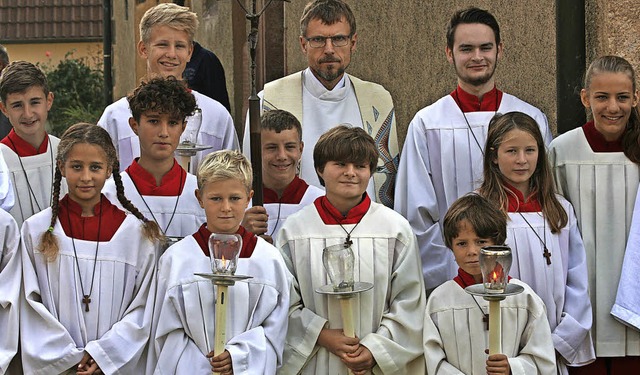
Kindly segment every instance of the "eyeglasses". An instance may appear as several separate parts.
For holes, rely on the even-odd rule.
[[[334,35],[336,36],[324,37],[326,36],[305,37],[309,44],[313,48],[321,48],[326,45],[326,41],[329,39],[334,47],[343,47],[347,45],[351,39],[351,35]]]

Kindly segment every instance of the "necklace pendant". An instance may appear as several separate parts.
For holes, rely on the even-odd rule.
[[[89,295],[84,295],[82,301],[85,305],[85,312],[89,312],[89,304],[91,303],[91,299]]]
[[[350,235],[349,237],[348,235],[344,243],[345,247],[350,247],[353,243],[350,239]]]
[[[547,265],[551,265],[551,254],[545,246],[543,256],[544,258],[545,256]]]

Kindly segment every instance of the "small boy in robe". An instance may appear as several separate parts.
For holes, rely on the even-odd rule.
[[[128,121],[132,131],[138,136],[140,147],[140,157],[136,158],[124,171],[120,173],[126,195],[144,216],[157,222],[164,235],[174,242],[195,232],[206,219],[204,213],[194,194],[197,187],[196,176],[183,169],[176,160],[174,154],[187,123],[187,117],[192,116],[197,109],[196,100],[184,83],[171,76],[167,77],[158,76],[140,84],[127,98],[132,113]],[[105,186],[103,193],[110,199],[116,195],[116,185],[111,179]]]
[[[282,364],[282,355],[286,331],[290,284],[282,257],[274,247],[239,225],[252,196],[252,172],[250,162],[239,152],[225,150],[208,154],[202,161],[198,170],[198,188],[195,193],[206,214],[207,221],[194,233],[167,249],[158,262],[158,284],[151,339],[150,363],[156,365],[156,373],[171,374],[206,374],[212,372],[227,374],[275,374],[276,368]],[[227,317],[225,352],[214,353],[216,290],[211,281],[193,273],[211,273],[208,242],[211,233],[222,234],[239,234],[242,238],[242,249],[238,260],[237,275],[247,275],[253,277],[229,287],[226,295]]]
[[[57,149],[60,139],[46,133],[45,126],[54,98],[53,92],[49,91],[47,79],[43,71],[28,61],[14,61],[5,68],[0,76],[0,108],[11,124],[12,128],[8,135],[0,141],[0,150],[8,167],[15,194],[15,204],[9,212],[14,218],[19,226],[28,218],[51,205],[52,187]],[[62,193],[66,193],[66,184],[62,183]]]
[[[289,323],[281,374],[346,374],[348,369],[357,374],[372,373],[397,374],[424,374],[424,361],[420,339],[423,325],[422,316],[426,300],[419,254],[415,237],[407,220],[393,210],[373,201],[365,191],[379,160],[374,139],[361,128],[340,125],[323,134],[317,142],[313,152],[316,171],[327,193],[288,218],[278,235],[277,244],[293,277]],[[356,337],[347,337],[343,331],[340,302],[335,296],[322,295],[315,292],[317,288],[330,283],[323,266],[323,249],[329,246],[343,243],[350,246],[355,256],[354,269],[354,281],[372,283],[374,287],[353,297],[354,328]]]
[[[443,235],[445,243],[452,251],[459,267],[458,276],[436,288],[429,297],[424,318],[424,353],[428,374],[449,374],[460,373],[470,375],[501,374],[508,375],[555,374],[555,352],[543,302],[527,284],[512,278],[509,282],[524,286],[524,292],[507,298],[500,303],[502,320],[502,353],[487,356],[488,340],[488,302],[482,298],[466,293],[464,288],[483,282],[479,262],[479,254],[482,247],[493,245],[502,245],[506,239],[506,217],[492,204],[478,194],[469,194],[460,198],[452,204],[444,218]]]
[[[262,169],[264,206],[254,206],[247,210],[242,224],[245,228],[272,243],[276,240],[275,236],[288,217],[324,194],[323,190],[307,183],[298,176],[299,166],[304,144],[302,140],[302,127],[297,118],[288,111],[273,109],[262,114],[261,121]]]

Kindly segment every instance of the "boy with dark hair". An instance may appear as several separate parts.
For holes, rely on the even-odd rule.
[[[206,219],[203,211],[193,193],[197,187],[196,177],[183,169],[175,159],[174,154],[186,126],[186,119],[197,110],[196,101],[183,82],[172,77],[164,78],[160,76],[142,83],[127,98],[132,113],[128,122],[134,134],[138,135],[140,147],[140,157],[134,160],[121,175],[126,195],[144,216],[155,220],[164,234],[170,238],[180,238],[195,232]],[[108,199],[116,196],[116,187],[114,181],[108,181],[103,190]]]
[[[51,200],[54,169],[54,161],[59,141],[57,137],[48,135],[45,129],[48,113],[53,103],[54,95],[49,89],[45,74],[34,64],[24,61],[15,61],[7,66],[0,76],[0,108],[9,120],[12,126],[10,133],[0,141],[0,149],[8,167],[15,192],[16,203],[9,212],[15,219],[19,226],[32,215],[50,206]],[[63,184],[62,194],[66,193],[66,184]]]
[[[193,39],[198,26],[197,15],[187,8],[171,3],[161,3],[147,10],[141,19],[139,27],[140,40],[137,46],[138,54],[146,60],[147,78],[159,75],[164,77],[173,76],[181,80],[187,63],[190,59],[193,51]],[[212,147],[206,150],[198,151],[191,161],[190,172],[194,174],[200,161],[207,154],[220,149],[238,149],[239,145],[232,118],[227,110],[218,102],[198,92],[191,90],[199,110],[189,117],[181,141],[187,140]],[[122,169],[131,164],[135,157],[140,156],[140,144],[138,138],[129,125],[130,112],[126,98],[122,98],[106,108],[98,124],[109,132],[116,148]]]
[[[154,314],[150,361],[155,364],[155,373],[172,374],[204,374],[211,371],[223,374],[256,374],[273,375],[282,363],[282,354],[287,326],[290,284],[283,260],[275,248],[240,225],[244,212],[253,196],[251,163],[238,151],[222,150],[205,156],[198,170],[198,189],[196,195],[207,216],[206,223],[166,251],[158,262],[158,289]],[[212,233],[221,234],[238,234],[243,238],[236,273],[253,277],[229,288],[225,298],[228,318],[225,350],[221,353],[213,353],[214,324],[216,291],[210,280],[194,275],[195,272],[211,273],[208,241]]]
[[[304,144],[302,140],[302,129],[300,123],[295,116],[285,110],[271,110],[263,114],[261,120],[262,168],[264,205],[252,207],[246,211],[243,226],[252,232],[263,237],[270,242],[274,242],[278,231],[288,217],[324,194],[324,190],[308,184],[297,175]]]
[[[506,216],[486,199],[476,194],[468,194],[454,202],[444,217],[443,230],[445,245],[450,248],[459,267],[458,276],[436,288],[429,297],[424,317],[424,353],[428,374],[448,374],[461,373],[471,375],[489,374],[520,375],[538,374],[543,375],[556,373],[555,364],[555,352],[543,302],[525,283],[515,279],[509,281],[524,287],[524,292],[501,301],[502,354],[486,355],[487,342],[488,302],[465,292],[465,287],[483,282],[479,262],[479,255],[481,247],[504,244],[507,236]]]
[[[423,324],[421,318],[425,303],[425,293],[417,244],[408,222],[397,213],[381,204],[372,201],[366,193],[367,186],[377,164],[378,156],[374,140],[362,128],[340,125],[321,135],[314,149],[314,164],[320,181],[326,188],[326,194],[288,218],[278,235],[277,244],[293,277],[289,325],[281,374],[345,374],[348,368],[355,373],[424,374],[424,361],[420,339]],[[342,243],[349,245],[355,254],[354,281],[373,283],[373,289],[354,296],[355,338],[347,337],[343,332],[339,303],[337,299],[315,293],[315,289],[329,282],[321,263],[324,247]]]

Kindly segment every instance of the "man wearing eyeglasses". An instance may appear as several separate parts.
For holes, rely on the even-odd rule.
[[[321,187],[313,163],[313,150],[318,137],[340,123],[364,128],[375,140],[379,153],[378,167],[367,189],[367,193],[374,201],[393,207],[393,191],[399,153],[393,102],[389,93],[381,85],[361,80],[351,75],[345,74],[357,45],[358,37],[355,18],[348,4],[341,0],[315,0],[306,5],[300,23],[301,32],[300,43],[303,54],[307,57],[308,68],[267,84],[261,94],[263,111],[282,109],[293,113],[302,124],[304,148],[300,168],[300,177],[312,185]],[[245,154],[250,155],[249,126],[247,120],[243,145]]]

